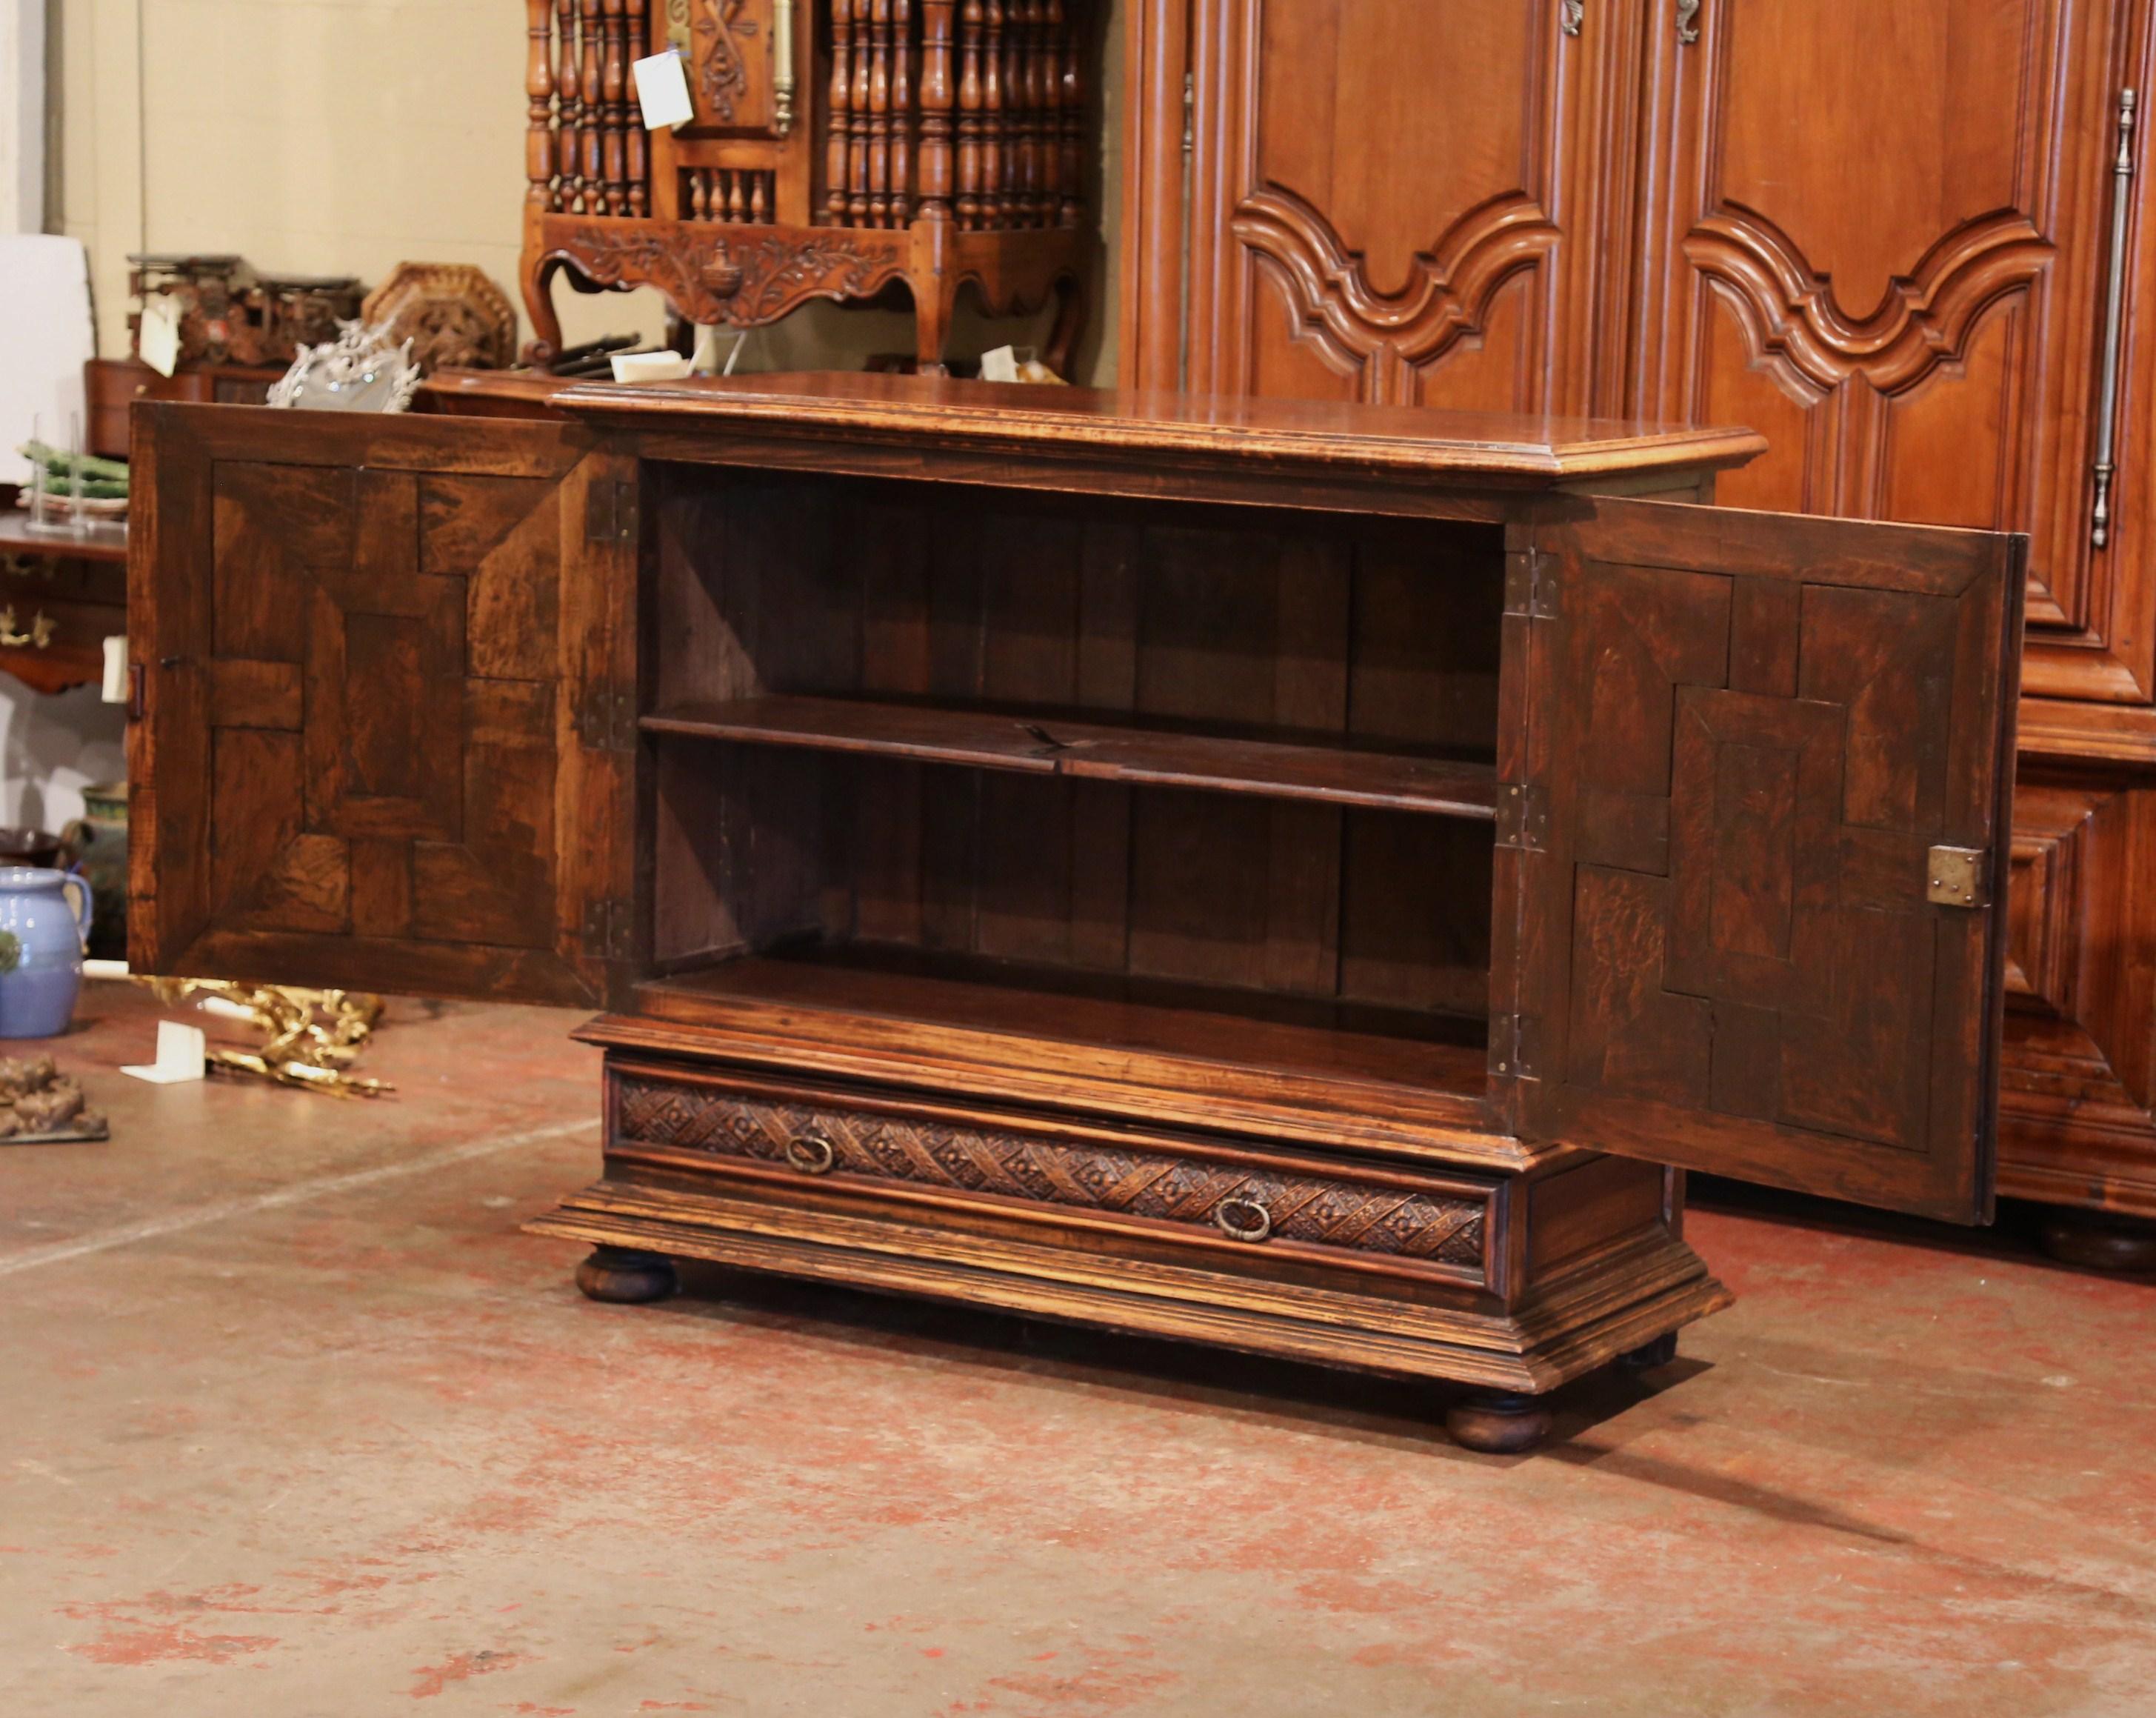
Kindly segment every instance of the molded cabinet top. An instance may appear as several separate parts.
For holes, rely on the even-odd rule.
[[[1048,450],[1209,460],[1225,455],[1337,475],[1351,471],[1531,485],[1740,466],[1765,450],[1765,439],[1748,429],[1696,429],[1624,421],[1463,412],[1337,403],[1014,384],[865,373],[818,373],[631,384],[592,383],[567,386],[549,404],[570,413],[656,429],[727,428],[965,445],[983,452]]]

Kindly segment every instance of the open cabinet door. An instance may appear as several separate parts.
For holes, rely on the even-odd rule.
[[[131,964],[137,971],[592,1006],[618,986],[629,929],[634,651],[634,463],[599,450],[583,428],[553,423],[145,404],[133,416],[134,507],[130,570]]]
[[[1517,1116],[1529,1135],[1953,1221],[1988,1221],[2002,1014],[2005,860],[2025,538],[1614,499],[1568,502],[1512,537],[1511,626],[1527,629],[1525,752],[1507,774],[1525,790],[1501,831],[1517,921],[1518,1016],[1497,1022],[1517,1057]]]

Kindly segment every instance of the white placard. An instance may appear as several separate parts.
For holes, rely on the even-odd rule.
[[[617,383],[671,380],[686,378],[691,373],[690,360],[672,352],[614,354],[610,360],[613,379]]]
[[[668,128],[688,122],[695,115],[680,56],[672,49],[634,63],[632,68],[644,124],[648,130]]]
[[[981,379],[992,382],[1015,383],[1019,380],[1014,347],[1007,345],[983,353],[981,363]]]
[[[158,1028],[157,1060],[152,1065],[124,1066],[120,1072],[152,1083],[173,1083],[203,1080],[205,1074],[206,1035],[202,1029],[172,1021],[160,1021]]]
[[[138,334],[138,351],[141,360],[159,373],[169,378],[175,371],[180,355],[179,311],[177,301],[169,296],[157,296],[146,300],[141,316]]]

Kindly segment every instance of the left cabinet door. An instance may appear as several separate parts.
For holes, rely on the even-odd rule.
[[[631,886],[634,691],[635,465],[572,424],[146,404],[134,414],[135,510],[130,559],[131,962],[137,971],[578,1005],[603,1004],[625,981]]]

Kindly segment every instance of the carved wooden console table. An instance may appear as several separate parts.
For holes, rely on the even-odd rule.
[[[386,418],[157,404],[138,409],[131,640],[146,713],[131,728],[135,918],[150,970],[592,1005],[607,1056],[603,1177],[537,1226],[598,1246],[579,1278],[595,1299],[655,1299],[681,1256],[1466,1384],[1499,1393],[1452,1414],[1465,1442],[1518,1448],[1548,1423],[1536,1397],[1627,1354],[1652,1361],[1727,1296],[1682,1237],[1682,1170],[1697,1168],[1969,1222],[1989,1215],[1998,1098],[2007,834],[2024,540],[1994,534],[1739,512],[1709,506],[1716,473],[1760,450],[1749,432],[842,375],[560,392],[548,419]],[[488,382],[459,403],[533,404]]]
[[[549,285],[560,270],[583,290],[650,285],[689,321],[745,328],[774,322],[814,296],[855,303],[910,291],[922,368],[942,369],[955,299],[969,282],[993,313],[1031,312],[1057,295],[1060,308],[1045,357],[1063,373],[1084,320],[1084,270],[1091,244],[1086,190],[1094,131],[1087,118],[1097,63],[1093,0],[653,0],[649,15],[631,0],[527,0],[530,111],[521,278],[536,341],[529,356],[543,367],[562,347]],[[647,133],[639,120],[631,63],[670,44],[683,55],[696,116],[678,131]]]

